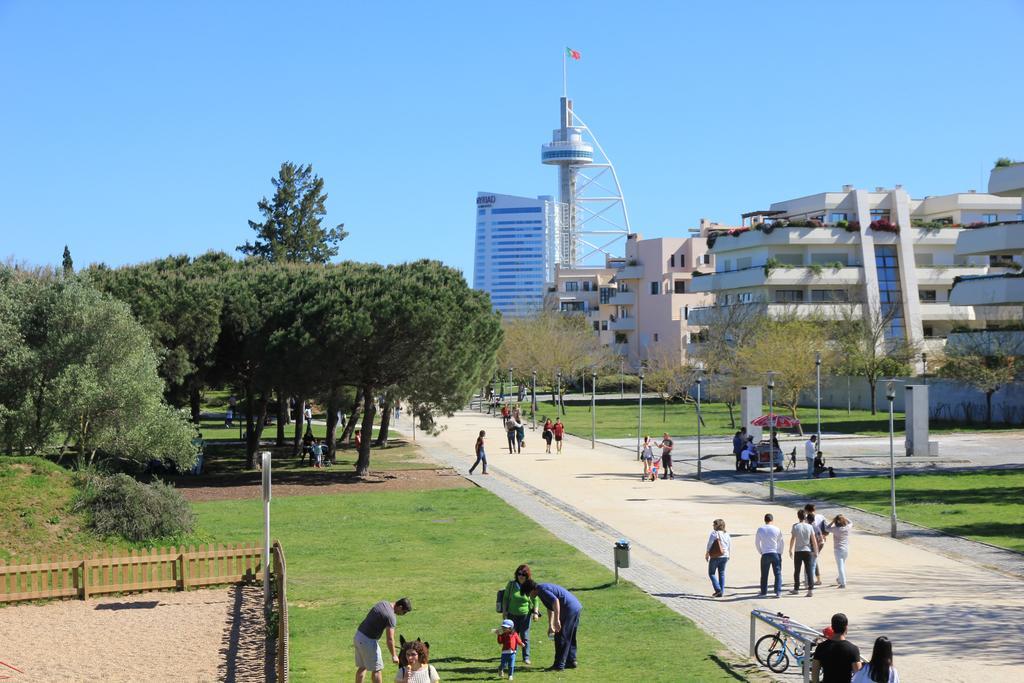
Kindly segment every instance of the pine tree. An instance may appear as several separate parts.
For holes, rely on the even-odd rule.
[[[271,181],[275,188],[273,199],[262,198],[257,204],[263,218],[262,222],[249,220],[249,226],[258,234],[255,242],[237,247],[237,251],[272,263],[289,262],[326,263],[338,253],[338,244],[348,235],[342,223],[333,228],[325,228],[320,225],[326,213],[327,195],[323,192],[324,180],[313,173],[311,165],[299,166],[290,162],[283,162],[278,175]]]
[[[64,247],[62,264],[64,275],[72,275],[74,272],[74,265],[69,247],[66,244]]]

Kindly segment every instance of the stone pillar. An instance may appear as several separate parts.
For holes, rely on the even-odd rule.
[[[762,386],[745,386],[741,388],[740,404],[741,414],[741,426],[746,427],[748,436],[753,436],[756,443],[760,441],[762,436],[762,428],[750,424],[750,422],[763,414]]]
[[[929,412],[928,385],[907,385],[905,389],[905,414],[906,456],[930,456],[929,441]]]

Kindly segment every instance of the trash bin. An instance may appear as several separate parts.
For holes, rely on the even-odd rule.
[[[621,539],[615,543],[614,550],[614,560],[616,568],[630,568],[630,544],[626,539]]]

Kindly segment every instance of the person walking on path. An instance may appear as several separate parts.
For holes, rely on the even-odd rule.
[[[531,597],[537,597],[548,610],[548,634],[554,636],[555,656],[550,670],[577,669],[577,635],[582,606],[578,599],[568,590],[561,586],[551,583],[538,584],[529,578],[522,586],[524,592]]]
[[[553,425],[550,419],[545,419],[542,432],[542,437],[546,444],[545,452],[549,454],[551,453],[551,445],[553,437]]]
[[[478,438],[475,444],[475,450],[476,460],[469,470],[469,474],[472,474],[477,466],[482,464],[482,474],[487,475],[487,462],[484,443],[485,435],[485,430],[480,430]]]
[[[870,661],[859,670],[853,678],[852,683],[899,683],[899,677],[893,665],[892,646],[888,638],[881,636],[875,640]]]
[[[672,451],[674,444],[668,433],[663,433],[663,438],[659,446],[662,450],[661,460],[663,471],[662,479],[674,479],[674,474],[672,464]]]
[[[357,629],[353,640],[356,669],[355,683],[363,683],[366,671],[370,671],[373,683],[382,683],[383,661],[378,641],[386,631],[386,641],[393,663],[399,663],[399,657],[395,647],[395,628],[397,624],[397,616],[403,616],[412,610],[410,600],[404,597],[392,603],[382,600],[373,606]]]
[[[564,425],[558,417],[552,427],[552,431],[556,444],[556,452],[560,454],[562,451],[562,445],[564,433]]]
[[[725,569],[730,556],[731,542],[730,536],[726,531],[725,521],[717,518],[713,523],[713,530],[709,536],[706,548],[705,559],[708,563],[708,574],[714,589],[713,597],[720,597],[724,595],[726,585],[725,578],[726,574]]]
[[[502,601],[502,611],[504,618],[510,619],[521,640],[524,665],[531,665],[530,648],[530,629],[532,620],[539,619],[540,613],[540,602],[538,598],[530,596],[523,591],[523,584],[528,580],[532,580],[531,568],[526,564],[521,564],[516,568],[514,575],[505,588]]]
[[[517,446],[515,420],[511,416],[506,419],[504,424],[506,431],[509,453],[514,455]]]
[[[820,553],[824,549],[825,541],[830,532],[827,529],[827,520],[824,515],[816,513],[815,503],[806,503],[804,509],[807,517],[806,521],[813,527],[818,547],[818,558],[815,562],[815,585],[821,585],[821,570]]]
[[[784,541],[782,531],[773,524],[773,515],[769,513],[764,515],[764,525],[758,528],[755,537],[755,546],[760,555],[760,596],[764,598],[767,594],[767,584],[769,567],[774,575],[774,594],[776,598],[780,597],[782,585],[781,561],[784,550]]]
[[[789,555],[794,563],[794,588],[791,594],[798,594],[800,587],[800,576],[801,568],[805,570],[807,585],[807,597],[813,596],[814,580],[814,566],[818,548],[815,538],[814,530],[805,520],[807,515],[803,509],[797,510],[798,522],[792,526],[789,548]]]
[[[812,667],[812,680],[816,682],[821,681],[825,683],[850,683],[852,675],[858,672],[862,666],[859,649],[845,639],[848,627],[848,619],[844,613],[836,613],[831,618],[831,625],[833,633],[830,639],[819,644],[814,651]],[[823,671],[825,676],[820,676]]]
[[[654,455],[654,444],[650,436],[646,434],[642,446],[641,456],[643,463],[643,473],[642,480],[645,481],[650,478],[653,482],[652,471]]]
[[[525,423],[521,418],[517,417],[515,420],[516,452],[520,453],[525,444]]]
[[[827,527],[828,532],[834,537],[833,544],[834,554],[837,566],[838,576],[838,588],[845,588],[847,580],[845,565],[848,555],[850,533],[854,525],[843,515],[839,513]]]
[[[805,444],[805,457],[807,468],[807,479],[814,479],[814,462],[818,451],[817,436],[812,434]]]

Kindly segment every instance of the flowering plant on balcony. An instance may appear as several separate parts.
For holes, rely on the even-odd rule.
[[[887,219],[883,218],[871,222],[869,226],[872,230],[889,232],[894,233],[899,233],[899,225],[892,223]]]

